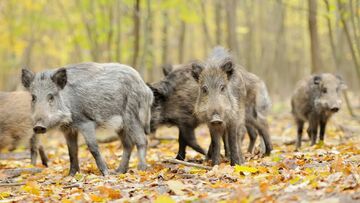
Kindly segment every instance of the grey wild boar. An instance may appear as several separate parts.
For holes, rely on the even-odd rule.
[[[33,133],[31,115],[31,105],[30,107],[31,97],[28,92],[20,91],[18,92],[0,92],[0,150],[7,147],[10,151],[15,150],[21,140],[30,140],[31,163],[35,166],[38,153],[40,153],[41,160],[43,165],[48,166],[48,160],[43,148],[38,142],[38,135]]]
[[[197,92],[198,86],[197,82],[193,78],[191,74],[191,64],[178,66],[174,71],[169,65],[163,68],[165,78],[158,82],[149,85],[153,92],[154,96],[154,100],[152,108],[151,131],[155,132],[157,128],[163,125],[179,127],[179,136],[178,140],[179,144],[179,149],[175,159],[184,160],[186,155],[186,147],[189,146],[201,154],[205,154],[205,151],[198,145],[194,132],[195,128],[201,123],[194,115],[194,106],[197,96],[194,92]]]
[[[347,88],[343,80],[338,76],[328,73],[321,73],[323,74],[313,75],[302,80],[298,83],[291,100],[292,112],[294,118],[297,126],[297,137],[296,148],[299,149],[301,145],[304,123],[309,121],[309,125],[307,132],[311,140],[311,145],[316,144],[318,131],[318,127],[320,127],[320,141],[324,140],[325,129],[329,118],[335,113],[339,111],[341,106],[341,91]]]
[[[197,143],[194,130],[200,123],[198,119],[193,115],[194,105],[197,95],[191,94],[198,91],[198,85],[191,75],[191,64],[175,65],[174,66],[167,64],[163,66],[163,71],[165,78],[159,82],[149,85],[153,91],[155,99],[152,109],[152,119],[151,124],[153,133],[160,125],[178,126],[179,130],[179,150],[176,158],[182,160],[185,158],[186,146],[189,146],[200,153],[204,154],[205,152]],[[250,153],[253,151],[254,146],[257,136],[257,131],[264,132],[260,135],[267,135],[267,125],[266,116],[271,105],[270,97],[269,97],[265,83],[254,74],[242,70],[244,74],[248,74],[246,78],[249,84],[247,86],[249,89],[249,104],[255,103],[255,107],[251,111],[252,115],[257,119],[252,118],[246,119],[250,121],[246,123],[246,127],[250,136],[250,143],[248,149]],[[226,140],[226,136],[223,136],[225,151],[225,155],[228,156],[228,147]],[[225,49],[221,48],[223,50],[217,50],[217,52],[221,51],[229,57],[230,55]],[[256,122],[258,120],[262,121],[262,123]],[[255,122],[255,127],[251,124]],[[265,153],[266,149],[261,150]],[[263,123],[266,125],[261,125]]]
[[[220,164],[220,138],[226,136],[228,140],[228,144],[230,160],[230,164],[233,165],[243,163],[244,161],[239,144],[239,141],[245,132],[246,92],[245,83],[242,75],[239,69],[236,68],[231,58],[225,57],[221,55],[214,54],[204,63],[194,62],[192,65],[192,75],[198,83],[198,95],[194,112],[200,121],[207,123],[210,131],[211,138],[211,142],[209,150],[213,166]]]
[[[69,65],[65,67],[33,74],[30,70],[22,69],[22,82],[24,86],[32,95],[32,115],[34,122],[34,128],[35,133],[45,133],[48,129],[59,126],[65,136],[68,146],[70,161],[70,175],[74,175],[79,171],[77,138],[79,132],[84,136],[87,146],[94,158],[99,169],[103,175],[109,174],[107,166],[99,151],[95,135],[95,129],[98,127],[106,127],[114,129],[119,136],[123,146],[123,156],[117,172],[123,173],[127,171],[130,157],[134,144],[137,147],[139,160],[138,169],[143,170],[147,168],[146,161],[147,140],[146,135],[150,130],[151,106],[153,99],[153,95],[150,89],[146,85],[136,70],[128,66],[115,63],[80,63],[82,64]]]
[[[271,102],[265,83],[257,76],[247,71],[242,67],[234,63],[234,66],[239,73],[243,79],[243,82],[245,86],[246,91],[245,108],[246,115],[245,116],[245,124],[250,140],[248,151],[252,154],[257,135],[260,134],[261,138],[261,143],[262,151],[265,155],[269,155],[271,153],[272,147],[271,141],[269,133],[269,128],[266,117],[269,110],[271,106]],[[233,61],[232,56],[229,51],[222,47],[215,47],[212,52],[209,58],[213,61],[220,61],[224,60]],[[224,142],[225,152],[229,151],[227,136],[224,136]],[[210,145],[208,156],[211,156],[212,149]],[[242,135],[240,142],[244,138]],[[226,156],[230,155],[226,152]]]

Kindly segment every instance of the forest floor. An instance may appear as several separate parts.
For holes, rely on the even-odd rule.
[[[14,201],[25,202],[33,201],[72,202],[91,202],[118,201],[122,202],[147,201],[153,201],[159,203],[184,201],[215,202],[221,201],[254,202],[324,202],[328,203],[337,202],[360,202],[360,128],[359,121],[351,118],[345,108],[331,119],[326,132],[325,143],[310,147],[308,142],[303,143],[302,149],[298,152],[294,152],[295,146],[283,144],[296,138],[295,126],[289,111],[276,111],[283,106],[274,106],[274,113],[269,117],[270,127],[274,148],[271,156],[263,158],[245,153],[247,161],[244,165],[232,167],[225,161],[221,165],[210,168],[201,168],[164,162],[175,157],[178,148],[177,139],[177,129],[171,128],[163,128],[157,132],[157,137],[171,137],[176,139],[164,140],[154,148],[149,148],[147,158],[150,168],[145,172],[136,170],[137,156],[134,150],[131,160],[129,172],[125,174],[111,175],[104,177],[100,175],[93,159],[86,146],[82,144],[79,151],[80,164],[81,172],[73,177],[68,176],[69,161],[66,145],[62,136],[58,132],[43,138],[43,142],[50,160],[49,168],[42,167],[40,163],[35,167],[31,166],[27,151],[23,149],[17,150],[17,155],[10,160],[12,155],[0,161],[0,202],[10,202]],[[117,169],[122,153],[120,141],[107,144],[100,144],[101,152],[111,170]],[[193,162],[206,166],[211,166],[205,161],[203,156],[188,148],[186,161]],[[203,126],[197,129],[198,142],[206,149],[210,141],[207,128]],[[248,141],[246,137],[242,150],[246,151]]]

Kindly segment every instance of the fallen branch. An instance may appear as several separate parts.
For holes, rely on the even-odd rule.
[[[97,139],[97,142],[100,143],[104,144],[105,143],[109,143],[117,141],[119,141],[119,137],[115,135],[113,136],[112,136],[102,139]],[[149,139],[152,139],[150,140],[166,141],[173,140],[177,140],[177,138],[171,137],[154,137]]]
[[[81,183],[73,183],[75,184],[68,185],[63,187],[63,189],[76,188],[82,188],[83,186],[83,184]]]
[[[284,145],[292,145],[296,144],[296,139],[292,140],[286,141],[285,140]],[[302,141],[307,142],[311,140],[308,139],[302,139]]]
[[[208,170],[211,170],[212,168],[212,167],[199,164],[183,161],[175,159],[167,159],[169,160],[165,160],[162,162],[176,164],[181,164],[187,166],[200,168]]]
[[[30,159],[30,153],[28,152],[22,152],[18,153],[10,153],[0,154],[0,160],[17,160]]]
[[[24,183],[0,183],[0,187],[6,187],[21,186],[26,184]]]
[[[19,176],[24,173],[33,174],[39,173],[42,172],[43,169],[41,168],[20,168],[18,169],[9,169],[0,171],[1,172],[7,175],[9,179],[10,178],[11,178]]]

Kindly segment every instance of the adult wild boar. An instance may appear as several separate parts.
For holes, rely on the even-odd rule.
[[[347,88],[343,80],[338,76],[328,73],[321,73],[323,74],[312,75],[302,80],[298,83],[291,100],[292,112],[294,118],[297,126],[297,138],[296,147],[298,150],[301,146],[303,127],[305,122],[309,121],[309,127],[307,132],[311,140],[311,145],[316,144],[318,131],[318,127],[320,126],[320,140],[323,141],[327,122],[332,115],[340,110],[341,104],[341,91]]]
[[[41,160],[43,165],[47,166],[48,159],[44,151],[43,146],[39,145],[38,140],[38,135],[34,134],[32,127],[31,112],[31,108],[30,104],[31,98],[30,93],[22,91],[17,92],[0,92],[0,150],[7,147],[10,151],[15,150],[21,140],[30,140],[31,163],[35,166],[38,153],[40,153]]]
[[[230,160],[230,165],[240,164],[244,161],[239,144],[239,140],[245,134],[246,90],[245,83],[242,75],[239,69],[236,68],[231,58],[224,58],[220,55],[214,54],[204,63],[198,63],[196,62],[192,64],[192,74],[194,78],[198,83],[198,95],[194,111],[199,120],[208,124],[211,137],[211,143],[210,148],[212,164],[217,166],[220,162],[220,138],[226,136],[228,140]]]
[[[134,145],[137,147],[139,160],[138,169],[142,170],[146,169],[146,159],[145,161],[147,142],[146,134],[150,131],[151,106],[153,99],[152,93],[141,78],[137,71],[128,66],[114,63],[80,63],[53,70],[44,71],[36,74],[26,69],[22,69],[22,82],[24,86],[32,95],[32,112],[34,123],[34,133],[45,133],[48,129],[59,126],[64,133],[68,147],[70,159],[70,175],[74,175],[79,171],[77,138],[79,131],[84,137],[87,145],[96,162],[99,169],[103,175],[107,175],[109,172],[106,164],[99,151],[95,135],[95,129],[100,126],[113,128],[119,136],[123,146],[123,153],[122,160],[116,172],[123,173],[127,171],[131,153]]]

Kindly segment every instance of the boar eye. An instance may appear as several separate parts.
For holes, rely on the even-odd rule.
[[[50,95],[49,93],[48,98],[49,103],[52,103],[54,101],[54,97],[51,93]]]
[[[32,95],[32,101],[33,103],[36,102],[37,97],[34,95]]]
[[[326,94],[327,92],[327,88],[323,88],[322,91],[323,94]]]
[[[201,89],[201,90],[203,94],[207,94],[208,93],[208,89],[207,86],[203,86]]]
[[[225,85],[220,85],[220,89],[222,93],[223,92],[225,91]]]

